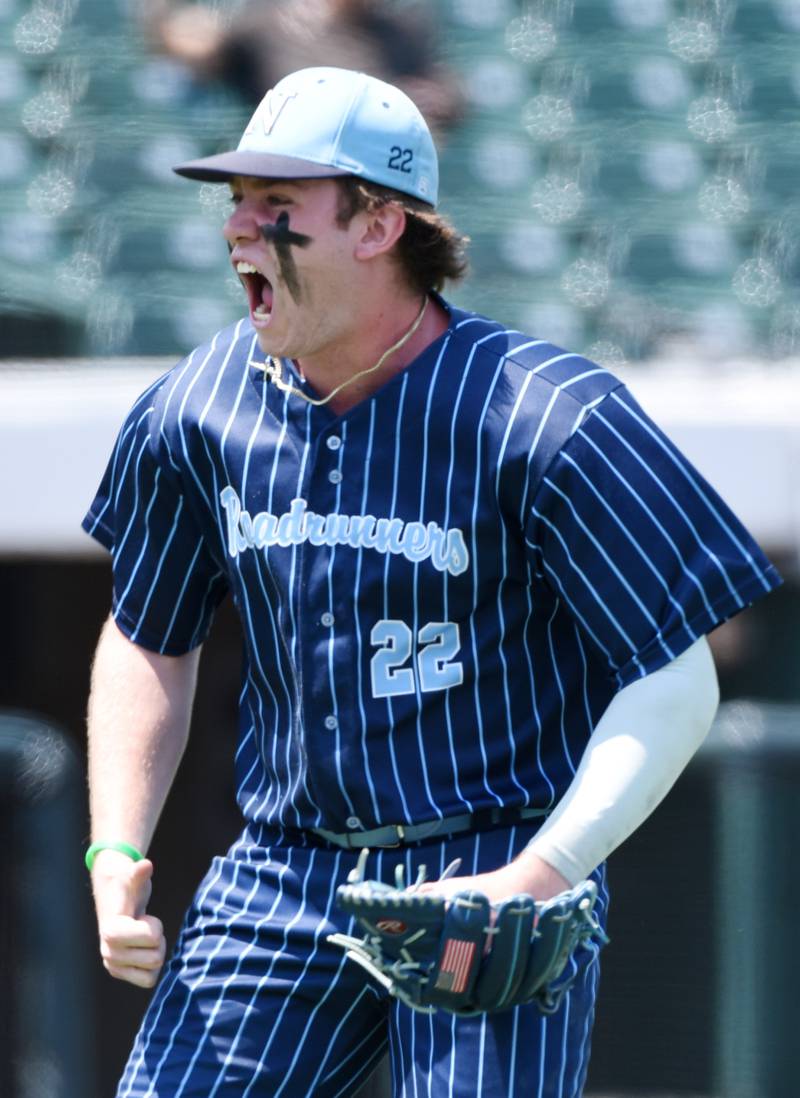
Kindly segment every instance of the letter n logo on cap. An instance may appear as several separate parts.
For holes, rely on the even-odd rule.
[[[248,135],[252,133],[258,122],[262,126],[264,135],[270,135],[282,111],[289,100],[296,97],[298,93],[296,91],[284,92],[273,88],[269,91],[260,104],[252,118],[245,132]]]

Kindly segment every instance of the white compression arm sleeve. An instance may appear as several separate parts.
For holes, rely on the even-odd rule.
[[[574,885],[588,875],[647,818],[674,783],[710,729],[719,700],[716,672],[708,644],[704,636],[668,665],[623,688],[610,703],[591,736],[574,777],[565,794],[528,847]]]

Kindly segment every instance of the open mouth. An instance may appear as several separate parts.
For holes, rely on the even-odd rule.
[[[273,288],[269,280],[251,264],[240,260],[236,265],[236,270],[245,288],[247,294],[251,317],[255,320],[268,321],[272,313],[273,297]]]

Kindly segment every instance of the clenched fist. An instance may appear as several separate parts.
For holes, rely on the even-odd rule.
[[[105,968],[114,977],[148,989],[155,985],[165,957],[165,942],[161,920],[145,913],[151,892],[152,862],[146,859],[136,862],[113,850],[104,850],[97,855],[92,872],[92,880],[100,943],[100,952]]]

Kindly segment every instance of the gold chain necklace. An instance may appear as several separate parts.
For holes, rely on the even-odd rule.
[[[281,361],[269,356],[262,368],[268,379],[281,391],[299,396],[304,400],[315,406],[321,406],[327,403],[347,386],[358,379],[377,371],[388,358],[392,354],[406,344],[418,329],[423,319],[429,299],[426,295],[422,308],[411,326],[399,340],[385,351],[375,365],[360,372],[347,379],[338,386],[325,398],[317,399],[313,398],[283,379]]]

